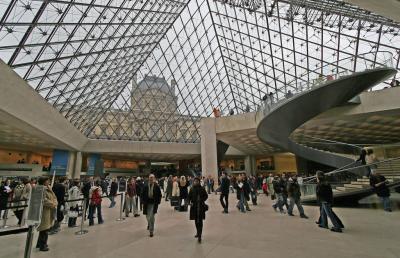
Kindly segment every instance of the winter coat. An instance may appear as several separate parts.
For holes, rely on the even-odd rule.
[[[225,195],[229,194],[230,180],[226,177],[222,177],[221,182],[221,187],[220,185],[221,193],[221,194],[225,194]]]
[[[53,187],[52,189],[57,198],[58,204],[60,205],[64,205],[65,203],[65,196],[66,188],[64,184],[60,183],[56,183]]]
[[[205,219],[206,207],[205,201],[207,200],[208,196],[208,195],[205,189],[199,185],[197,186],[193,186],[190,191],[189,194],[189,198],[188,196],[190,207],[190,220],[196,220],[196,221]]]
[[[112,196],[116,196],[117,194],[118,188],[118,184],[116,182],[112,182],[110,187],[110,191],[109,195]]]
[[[156,214],[158,210],[158,207],[161,202],[162,195],[161,193],[160,186],[159,188],[158,184],[154,183],[153,190],[153,199],[149,199],[148,197],[149,189],[149,184],[145,184],[142,191],[141,196],[141,200],[143,204],[143,214],[146,215],[147,215],[147,208],[148,204],[154,204],[153,213]]]
[[[74,186],[70,188],[68,192],[68,200],[76,200],[80,198],[80,191],[78,187],[79,186]],[[70,208],[74,208],[79,205],[80,201],[73,201],[71,202],[67,202],[68,207]]]
[[[31,188],[30,184],[29,183],[25,185],[23,184],[21,184],[15,187],[14,192],[12,207],[21,206],[27,204],[27,200],[28,200]],[[23,210],[25,209],[21,207],[22,208],[18,208],[14,209],[14,211]]]
[[[4,185],[3,184],[0,188],[0,210],[5,210],[8,205],[6,204],[8,203],[11,192],[8,191],[6,186]]]
[[[56,208],[58,204],[56,195],[55,195],[50,186],[46,186],[48,187],[45,187],[44,194],[43,205],[41,222],[38,228],[37,229],[38,231],[42,231],[50,229],[53,225],[55,216]]]
[[[333,202],[333,195],[332,188],[330,184],[325,182],[320,182],[322,183],[318,183],[316,187],[316,194],[318,202],[326,202],[330,204],[334,203]]]
[[[180,181],[179,184],[179,195],[181,199],[187,199],[188,197],[188,182],[184,183],[186,184],[182,186]]]
[[[374,189],[376,193],[379,197],[389,197],[390,195],[390,190],[385,183],[377,187],[375,185],[381,182],[385,182],[386,180],[386,178],[384,176],[380,175],[371,175],[370,178],[370,184]]]
[[[172,190],[171,196],[179,196],[180,192],[179,191],[179,187],[178,182],[175,181],[174,183],[173,181]]]
[[[289,180],[287,190],[288,194],[288,198],[289,197],[296,199],[300,199],[301,195],[300,187],[297,181],[297,180],[295,181],[290,181]]]

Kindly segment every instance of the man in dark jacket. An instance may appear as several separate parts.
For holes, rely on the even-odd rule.
[[[316,176],[317,180],[316,195],[317,199],[321,206],[320,211],[320,218],[321,218],[319,226],[323,228],[328,228],[328,222],[327,218],[329,217],[333,225],[333,228],[331,228],[331,231],[336,232],[342,232],[342,226],[338,219],[334,214],[332,210],[333,194],[331,185],[327,181],[322,171],[318,171]]]
[[[384,208],[384,210],[388,212],[392,212],[390,200],[390,191],[388,187],[387,186],[387,182],[388,182],[385,177],[381,175],[374,170],[373,170],[372,174],[370,177],[370,184],[374,189],[378,197],[382,200]]]
[[[251,208],[250,210],[248,202],[250,199],[251,187],[248,179],[246,174],[243,174],[244,194],[245,197],[244,202],[247,211],[251,211]]]
[[[279,208],[280,213],[285,213],[283,209],[283,202],[284,204],[283,195],[283,191],[284,187],[283,182],[280,177],[276,176],[275,176],[272,182],[273,186],[273,188],[276,198],[276,203],[272,206],[275,211]]]
[[[111,182],[109,196],[108,196],[111,202],[109,208],[113,208],[116,204],[115,200],[115,196],[117,196],[118,188],[118,183],[116,182],[116,178],[113,178]]]
[[[64,214],[63,214],[65,206],[65,200],[66,186],[65,184],[66,178],[62,177],[57,180],[52,189],[54,193],[56,196],[58,204],[57,207],[56,215],[56,219],[52,228],[50,229],[49,234],[51,235],[59,232],[61,228],[61,222],[62,222],[64,218]]]
[[[295,203],[300,213],[300,217],[305,219],[309,218],[305,215],[304,210],[301,203],[301,196],[300,187],[297,181],[297,175],[293,175],[288,181],[287,192],[288,192],[289,202],[288,215],[290,216],[294,216],[293,214],[293,210]]]
[[[227,177],[227,176],[226,172],[222,172],[221,180],[221,184],[220,188],[221,192],[220,198],[220,202],[224,210],[223,209],[223,213],[228,213],[228,205],[229,193],[230,181]],[[225,199],[225,203],[224,201]]]
[[[155,214],[156,214],[158,209],[158,205],[160,204],[162,196],[160,188],[156,182],[155,181],[155,176],[152,174],[149,175],[148,183],[145,184],[143,188],[141,199],[143,203],[143,214],[147,216],[146,217],[148,224],[148,229],[150,233],[150,237],[153,237],[154,232]]]

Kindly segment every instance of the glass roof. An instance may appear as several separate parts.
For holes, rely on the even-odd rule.
[[[223,115],[255,111],[263,96],[271,92],[279,96],[321,75],[334,74],[340,69],[356,70],[357,58],[368,56],[370,62],[377,65],[382,61],[379,52],[391,52],[394,66],[400,68],[400,25],[393,21],[341,1],[333,0],[254,0],[250,1],[228,0],[40,0],[0,0],[0,58],[10,66],[75,126],[90,138],[145,141],[199,142],[199,118],[212,115],[213,108],[218,108]],[[390,83],[392,79],[380,86]]]

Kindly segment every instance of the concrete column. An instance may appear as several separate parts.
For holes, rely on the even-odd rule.
[[[246,156],[245,159],[245,170],[247,175],[255,175],[256,173],[256,160],[254,156]]]
[[[70,151],[68,155],[68,161],[66,169],[66,175],[69,179],[73,178],[74,171],[74,167],[76,156],[75,152]]]
[[[82,153],[80,152],[76,152],[76,156],[75,160],[74,169],[73,177],[71,178],[75,178],[79,179],[81,174],[82,166]]]
[[[200,123],[201,143],[201,153],[202,171],[202,175],[205,176],[211,175],[216,181],[218,177],[217,151],[216,127],[216,119],[211,117],[212,118],[203,118]]]

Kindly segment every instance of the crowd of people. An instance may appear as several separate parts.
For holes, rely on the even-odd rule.
[[[231,175],[223,172],[217,180],[210,176],[205,177],[175,176],[162,177],[158,179],[152,174],[147,178],[143,179],[139,177],[123,178],[86,178],[81,181],[68,179],[64,177],[56,178],[53,183],[46,177],[40,177],[39,180],[23,178],[12,181],[7,179],[2,182],[0,189],[0,216],[5,220],[9,206],[17,219],[19,226],[24,226],[26,215],[26,204],[30,195],[31,189],[37,185],[43,185],[45,190],[41,223],[38,228],[39,234],[37,248],[42,251],[48,251],[47,239],[48,235],[57,234],[61,229],[62,222],[66,221],[69,227],[76,227],[78,216],[89,220],[89,226],[93,226],[96,217],[98,224],[103,224],[102,207],[103,198],[108,198],[110,202],[109,208],[115,208],[117,195],[121,193],[123,200],[123,210],[127,218],[132,213],[135,218],[140,216],[141,211],[146,217],[149,236],[153,238],[155,229],[155,215],[163,198],[176,210],[182,212],[187,212],[190,205],[189,218],[195,222],[197,240],[200,244],[202,240],[203,223],[208,209],[207,200],[210,193],[220,194],[219,198],[223,214],[229,214],[229,194],[236,193],[236,207],[240,213],[250,212],[250,200],[255,207],[258,203],[258,195],[262,193],[271,198],[274,202],[272,206],[275,211],[290,216],[294,216],[294,206],[296,206],[301,218],[308,219],[301,204],[301,192],[302,178],[295,174],[289,175],[284,173],[280,175],[258,176],[249,176],[245,174]],[[316,222],[320,228],[328,228],[328,218],[334,226],[330,229],[335,232],[341,232],[344,227],[342,222],[332,209],[333,201],[332,187],[323,172],[319,171],[316,174],[316,195],[320,210],[320,216]],[[390,192],[385,178],[372,170],[369,182],[383,202],[385,211],[391,211],[389,196]]]

